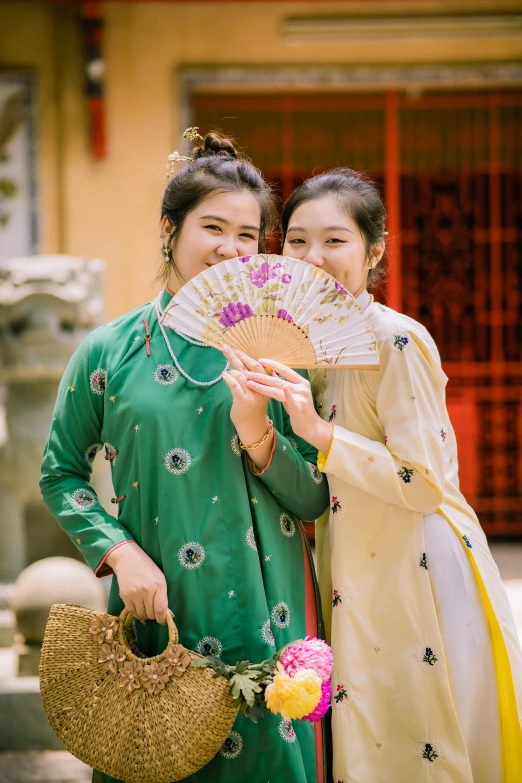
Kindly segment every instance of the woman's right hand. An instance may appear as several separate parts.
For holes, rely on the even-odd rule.
[[[131,540],[122,546],[117,547],[107,558],[106,562],[113,570],[118,580],[119,592],[127,610],[139,620],[144,621],[150,619],[164,625],[168,608],[167,587],[165,576],[161,570],[139,545]]]

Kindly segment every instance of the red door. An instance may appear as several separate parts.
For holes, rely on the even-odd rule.
[[[522,380],[522,90],[501,92],[433,93],[411,98],[394,92],[364,95],[283,95],[199,94],[193,99],[194,123],[204,130],[217,126],[236,137],[253,161],[273,183],[284,199],[307,176],[343,164],[367,172],[381,184],[386,201],[390,244],[390,269],[382,300],[422,322],[436,339],[449,380],[447,405],[457,434],[462,491],[477,511],[487,533],[494,535],[522,535],[522,458],[519,446],[522,434],[521,390]]]

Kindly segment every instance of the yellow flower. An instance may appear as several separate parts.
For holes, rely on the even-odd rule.
[[[274,714],[280,713],[285,720],[301,719],[313,711],[321,699],[321,680],[314,671],[306,669],[298,671],[293,677],[287,675],[279,662],[276,673],[271,684],[266,688],[265,695],[266,706]]]

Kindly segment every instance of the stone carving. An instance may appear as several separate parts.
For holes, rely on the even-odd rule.
[[[0,260],[0,381],[2,385],[3,413],[0,431],[0,583],[13,581],[29,563],[50,555],[71,555],[77,558],[77,551],[43,504],[38,484],[43,449],[47,438],[59,382],[69,358],[84,337],[102,321],[102,288],[104,264],[101,260],[45,255]]]

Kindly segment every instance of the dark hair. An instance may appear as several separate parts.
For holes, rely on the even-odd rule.
[[[259,243],[259,252],[266,252],[268,238],[275,227],[276,216],[274,199],[270,185],[266,182],[261,174],[239,150],[231,139],[223,135],[218,130],[208,133],[199,145],[195,146],[192,152],[193,160],[170,180],[164,192],[161,211],[161,218],[166,217],[175,228],[171,235],[172,240],[180,232],[186,216],[206,198],[214,194],[238,191],[247,191],[255,197],[260,207],[261,217]],[[169,252],[169,260],[164,260],[158,276],[163,279],[167,278],[172,264],[172,256]]]
[[[373,245],[384,238],[386,214],[382,199],[374,182],[360,173],[348,168],[338,168],[306,180],[302,185],[296,188],[284,204],[281,220],[283,240],[286,236],[290,219],[294,211],[305,202],[330,196],[337,198],[348,215],[354,220],[360,231],[364,243],[367,256],[370,256]],[[375,268],[369,270],[368,279],[368,287],[375,289],[381,287],[386,275],[385,265],[381,259]]]

